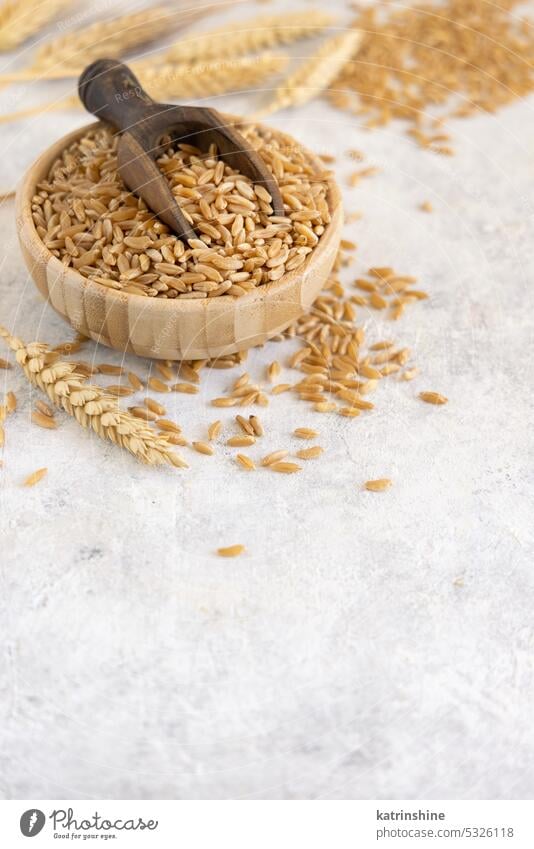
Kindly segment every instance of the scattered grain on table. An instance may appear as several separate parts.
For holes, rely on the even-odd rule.
[[[107,392],[117,398],[122,397],[126,397],[131,396],[134,392],[133,387],[125,386],[118,384],[107,385],[106,390]]]
[[[272,470],[279,473],[290,474],[298,472],[303,468],[295,463],[283,461],[277,461],[279,462],[270,463],[268,467]]]
[[[211,441],[217,438],[220,434],[222,427],[222,422],[219,420],[212,422],[208,427],[208,439]]]
[[[254,434],[258,437],[264,436],[264,429],[262,424],[259,418],[255,415],[249,415],[249,422],[252,427]]]
[[[314,446],[309,448],[300,450],[296,452],[296,456],[300,459],[305,460],[314,459],[320,456],[324,451],[323,447],[318,446]]]
[[[158,427],[162,430],[171,432],[180,433],[181,431],[181,427],[173,421],[167,419],[157,418],[156,422]]]
[[[144,402],[145,406],[152,412],[156,414],[161,417],[166,415],[166,408],[158,402],[150,397],[145,397]]]
[[[162,393],[167,393],[171,391],[171,387],[169,385],[158,378],[151,375],[148,380],[148,386],[154,391]]]
[[[263,457],[261,461],[261,466],[270,466],[275,463],[283,459],[287,456],[289,452],[284,449],[280,449],[275,451],[271,452]]]
[[[239,453],[236,456],[236,460],[239,465],[247,471],[251,471],[257,469],[252,459],[245,455]]]
[[[226,443],[229,447],[245,447],[253,445],[256,441],[255,435],[251,435],[245,434],[246,435],[230,437]]]
[[[424,391],[419,393],[419,398],[425,402],[430,404],[437,405],[443,405],[448,403],[448,399],[444,396],[437,392],[431,391]]]
[[[294,429],[294,435],[300,439],[311,440],[317,437],[320,434],[315,430],[310,428],[301,427]]]
[[[181,382],[170,385],[169,390],[170,390],[184,394],[198,394],[199,390],[199,386],[189,383],[181,383]]]
[[[428,151],[444,156],[452,154],[449,131],[445,129],[448,119],[495,112],[520,97],[525,97],[534,90],[534,70],[531,59],[534,52],[534,27],[518,8],[521,0],[507,0],[495,5],[482,0],[445,0],[440,4],[420,1],[408,6],[359,5],[351,25],[364,34],[356,57],[345,65],[333,83],[328,96],[332,103],[354,115],[368,128],[384,126],[394,119],[405,122],[411,139]]]
[[[242,416],[238,414],[236,417],[236,422],[241,430],[246,434],[250,436],[255,436],[255,432],[253,427],[250,421]]]
[[[135,373],[130,371],[127,375],[130,384],[135,391],[139,391],[143,388],[143,384],[139,377]]]
[[[199,453],[210,456],[214,454],[214,450],[213,446],[207,443],[201,441],[197,441],[192,443],[192,447]]]
[[[222,557],[228,557],[226,558],[234,557],[238,556],[244,553],[245,549],[244,545],[237,544],[232,546],[217,548],[217,554]]]
[[[370,480],[365,482],[364,486],[366,490],[375,492],[379,492],[384,491],[388,489],[392,486],[392,480],[385,478],[380,479]]]
[[[117,366],[113,364],[102,363],[98,365],[98,372],[105,375],[121,375],[124,373],[124,369],[120,366]]]
[[[34,410],[31,415],[31,419],[33,423],[42,428],[49,429],[57,429],[57,423],[55,419],[36,410]]]
[[[47,467],[44,467],[37,470],[31,474],[24,480],[23,485],[26,486],[31,487],[35,485],[45,477],[48,471]]]

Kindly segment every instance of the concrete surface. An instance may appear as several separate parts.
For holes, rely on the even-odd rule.
[[[62,414],[57,432],[40,431],[28,421],[35,398],[16,369],[0,373],[1,390],[15,390],[20,408],[7,424],[1,476],[2,636],[0,699],[0,794],[6,798],[531,798],[534,790],[533,675],[533,501],[532,394],[534,214],[534,128],[532,99],[490,116],[453,125],[457,157],[445,159],[414,147],[399,125],[368,133],[355,120],[319,101],[272,121],[325,154],[334,153],[342,186],[353,167],[345,151],[358,147],[382,173],[345,192],[347,210],[362,210],[363,220],[346,226],[346,235],[360,244],[356,264],[343,275],[346,283],[371,264],[390,264],[403,273],[416,274],[432,299],[413,308],[394,326],[376,313],[365,318],[370,337],[387,334],[412,347],[422,376],[406,386],[391,378],[376,395],[377,410],[356,421],[315,415],[285,395],[260,414],[268,431],[257,454],[288,445],[294,426],[318,426],[326,453],[297,476],[239,473],[223,444],[212,459],[188,452],[189,472],[150,470],[93,437]],[[68,327],[38,298],[17,246],[11,201],[0,206],[2,243],[0,320],[26,340],[41,338],[54,344],[71,337]],[[7,188],[43,146],[86,119],[72,111],[2,127],[2,179]],[[200,396],[172,396],[168,408],[191,438],[202,438],[217,412],[207,404],[231,379],[218,370],[204,378]],[[61,83],[1,91],[5,109],[62,94]],[[252,354],[247,369],[257,377],[273,358],[283,359],[292,346],[272,344]],[[415,399],[421,389],[439,390],[451,399],[445,408],[432,408]],[[227,562],[213,555],[218,545],[245,543],[247,555]],[[211,100],[222,108],[245,110],[260,99],[254,95]],[[391,476],[393,489],[380,495],[361,491],[363,480]],[[49,476],[31,491],[20,486],[25,475],[43,465]],[[83,358],[119,362],[121,357],[90,345]],[[128,358],[128,365],[147,375],[147,363]],[[431,215],[417,209],[425,199],[435,206]],[[247,12],[272,9],[247,3]]]

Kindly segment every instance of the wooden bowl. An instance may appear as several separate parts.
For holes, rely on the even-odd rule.
[[[31,202],[37,183],[46,177],[53,162],[65,148],[98,124],[89,124],[60,139],[43,153],[27,172],[17,192],[16,209],[18,236],[26,265],[40,292],[50,303],[76,330],[109,347],[146,357],[171,360],[213,358],[261,344],[282,331],[311,306],[324,284],[333,265],[339,246],[343,218],[340,192],[334,180],[329,181],[328,201],[332,218],[317,246],[299,269],[288,273],[278,280],[258,287],[240,298],[225,296],[203,299],[169,299],[147,298],[110,289],[91,281],[72,268],[67,268],[45,247],[36,230],[31,213]],[[322,164],[311,152],[306,152],[319,171],[325,169]],[[294,145],[295,141],[285,134],[279,133],[287,144]]]

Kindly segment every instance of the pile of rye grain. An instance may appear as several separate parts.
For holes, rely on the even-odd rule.
[[[523,14],[521,0],[499,0],[498,4],[485,0],[445,0],[407,5],[383,3],[364,7],[356,6],[357,14],[351,25],[361,30],[363,37],[357,54],[344,68],[332,85],[329,97],[332,103],[363,118],[367,127],[378,127],[398,118],[409,123],[408,131],[419,144],[443,154],[451,154],[450,135],[442,129],[447,119],[494,112],[517,99],[534,91],[534,26]]]
[[[106,287],[138,295],[163,298],[204,298],[224,295],[240,297],[257,286],[280,279],[285,273],[300,268],[317,245],[330,220],[327,175],[319,173],[305,152],[295,143],[289,151],[283,136],[267,128],[249,125],[240,130],[249,145],[257,151],[277,180],[285,206],[284,216],[274,216],[270,196],[263,186],[254,184],[218,157],[214,145],[207,154],[186,143],[168,149],[158,158],[158,166],[166,176],[184,214],[199,235],[185,244],[149,211],[144,202],[127,191],[117,171],[117,137],[107,127],[96,129],[70,145],[52,166],[47,179],[39,183],[31,204],[36,231],[52,254],[93,281]]]

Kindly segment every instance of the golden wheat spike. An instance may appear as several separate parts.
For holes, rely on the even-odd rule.
[[[292,106],[302,105],[315,97],[327,88],[350,59],[355,55],[362,38],[361,33],[356,30],[350,30],[325,41],[317,52],[304,62],[291,74],[286,78],[276,90],[270,103],[262,110],[255,114],[254,118],[260,118],[279,110]]]
[[[140,69],[135,62],[130,65],[149,95],[158,100],[205,97],[252,88],[258,85],[287,66],[289,59],[286,55],[266,52],[256,57],[240,57],[232,61],[207,63],[201,65],[171,64],[149,67],[145,65]],[[0,116],[0,124],[51,111],[81,107],[81,102],[76,94],[60,100]]]
[[[139,74],[142,69],[152,69],[157,65],[179,64],[183,65],[222,59],[230,59],[317,35],[334,21],[331,15],[315,10],[310,11],[257,17],[208,32],[190,36],[158,54],[138,62],[136,69]],[[78,44],[74,46],[70,38],[55,39],[43,46],[29,69],[0,75],[0,83],[64,78],[77,75],[90,60],[109,54],[121,55],[134,45],[112,47],[113,25],[125,20],[121,18],[111,22],[102,22],[70,35],[75,37]],[[155,26],[162,21],[161,14],[156,14]],[[133,24],[130,39],[137,31],[137,26]],[[62,50],[66,52],[66,57],[58,58]],[[140,21],[139,26],[143,32],[143,25]],[[158,10],[147,10],[153,13]]]
[[[173,45],[158,56],[154,56],[154,61],[169,62],[197,62],[222,58],[229,58],[252,53],[315,36],[333,23],[334,19],[332,15],[318,10],[312,9],[294,12],[259,16],[242,21],[237,21],[212,31],[191,35]]]
[[[88,383],[86,377],[76,371],[76,363],[66,362],[53,358],[48,362],[47,357],[51,352],[49,346],[37,342],[27,345],[0,326],[0,335],[15,353],[16,359],[29,382],[44,392],[52,403],[74,418],[82,427],[91,429],[101,438],[112,442],[127,450],[142,462],[151,465],[169,464],[181,468],[187,467],[185,461],[171,450],[170,445],[165,438],[159,435],[145,422],[120,408],[117,399],[100,386]]]
[[[110,56],[120,57],[137,47],[151,43],[179,24],[186,26],[204,13],[203,9],[185,12],[163,6],[157,6],[111,19],[99,21],[81,29],[63,33],[49,40],[38,49],[28,69],[0,75],[0,82],[4,83],[35,80],[54,79],[77,76],[87,64],[99,58]]]
[[[72,0],[6,0],[0,6],[0,52],[12,50],[34,35],[62,12],[67,6],[71,5]]]
[[[152,41],[164,34],[176,19],[176,13],[163,6],[157,6],[108,20],[98,21],[82,29],[62,34],[50,40],[39,48],[32,63],[32,69],[39,70],[58,67],[70,68],[77,72],[90,62],[107,55],[122,55],[127,51]]]
[[[133,65],[134,70],[144,88],[155,99],[182,98],[196,98],[252,88],[274,74],[280,72],[287,66],[289,59],[285,55],[266,52],[256,57],[242,57],[198,65],[169,63],[151,68],[145,67],[137,68]]]

